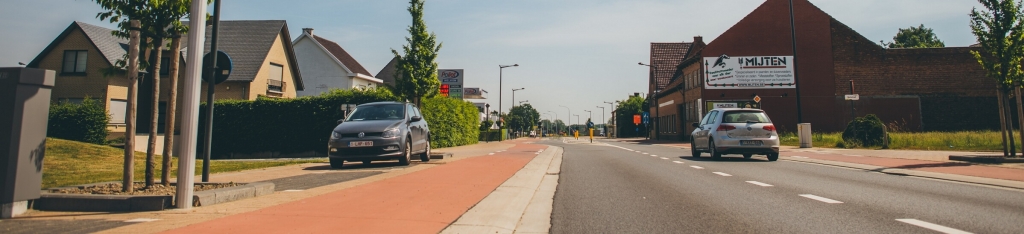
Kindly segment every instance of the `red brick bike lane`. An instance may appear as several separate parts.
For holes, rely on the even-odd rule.
[[[544,145],[520,143],[508,150],[490,155],[468,158],[388,179],[254,211],[225,217],[164,232],[169,233],[438,233],[484,198],[533,159],[538,151],[548,147]]]
[[[813,159],[844,162],[884,167],[898,169],[905,169],[971,176],[998,179],[1018,181],[1024,181],[1024,170],[1009,168],[979,165],[962,162],[944,162],[894,158],[874,157],[869,155],[859,156],[852,156],[838,155],[823,153],[806,153],[786,152],[782,156],[793,156],[797,155]]]

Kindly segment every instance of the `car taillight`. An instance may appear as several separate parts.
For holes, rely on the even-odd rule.
[[[766,125],[762,127],[764,128],[763,129],[767,131],[775,131],[776,129],[774,125]]]
[[[736,127],[728,125],[720,125],[717,129],[717,131],[728,131],[736,129]]]

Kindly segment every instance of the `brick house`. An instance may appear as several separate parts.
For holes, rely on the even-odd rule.
[[[103,74],[127,54],[128,40],[112,36],[112,29],[75,21],[59,34],[27,67],[55,70],[59,72],[52,93],[52,101],[67,101],[76,102],[88,97],[100,100],[112,117],[110,127],[112,137],[123,136],[127,101],[128,80],[121,69],[118,74],[108,76]],[[233,70],[227,81],[216,86],[216,99],[221,99],[255,100],[259,96],[286,98],[296,98],[296,90],[304,89],[292,47],[286,22],[279,20],[264,21],[221,21],[219,49],[228,53],[233,61]],[[149,119],[152,102],[152,79],[147,76],[138,80],[138,132],[147,132],[149,128]],[[169,92],[168,83],[169,52],[165,51],[162,59],[160,101],[161,113]],[[187,44],[186,36],[182,36],[182,54],[180,71],[185,70],[184,48]],[[178,87],[184,87],[185,72],[180,72]],[[204,81],[201,96],[205,102],[206,85]],[[209,38],[211,34],[207,33],[206,51],[209,51]],[[159,129],[162,133],[164,119],[160,119]],[[179,90],[178,103],[183,102]],[[182,108],[178,107],[179,115]]]
[[[649,65],[650,72],[649,77],[648,98],[652,100],[658,100],[656,97],[671,91],[667,89],[672,81],[675,70],[674,68],[684,60],[691,49],[694,43],[680,42],[657,42],[651,44],[651,51]],[[650,132],[655,139],[661,139],[661,136],[668,135],[679,134],[674,125],[678,125],[677,115],[674,111],[676,101],[669,99],[664,101],[650,102],[651,106],[648,107],[651,118]]]
[[[731,57],[753,57],[770,56],[784,60],[793,53],[788,0],[768,0],[705,47],[696,42],[685,59],[676,65],[670,83],[654,97],[660,105],[669,102],[676,104],[660,106],[661,116],[683,124],[671,125],[678,134],[670,135],[668,139],[686,140],[693,129],[689,123],[696,122],[716,104],[752,104],[765,110],[781,131],[795,131],[798,119],[811,124],[815,132],[841,132],[853,116],[878,115],[884,122],[896,125],[907,131],[944,131],[994,129],[998,128],[998,110],[995,94],[996,82],[988,77],[970,53],[978,47],[956,47],[913,49],[885,49],[829,15],[806,0],[793,0],[794,5],[797,48],[796,62],[783,61],[795,65],[796,87],[767,83],[743,86],[716,86],[714,78],[709,76],[709,68],[716,58]],[[851,102],[844,99],[845,95],[851,94],[851,80],[861,100]],[[797,116],[797,87],[799,91],[802,116]],[[760,97],[761,103],[752,103],[755,96]],[[667,112],[678,116],[666,116]]]

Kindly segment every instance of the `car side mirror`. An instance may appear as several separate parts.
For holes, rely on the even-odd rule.
[[[338,121],[337,119],[337,124],[339,124],[339,125],[344,122],[344,119],[339,119]]]
[[[422,120],[422,117],[420,116],[414,116],[410,118],[411,122],[417,122]]]
[[[700,123],[694,122],[690,125],[695,128],[699,128],[700,127],[699,124]]]

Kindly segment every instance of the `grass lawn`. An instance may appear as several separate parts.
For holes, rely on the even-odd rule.
[[[125,155],[123,149],[113,147],[52,138],[47,138],[46,147],[46,154],[43,161],[43,177],[42,188],[48,188],[111,181],[121,181]],[[317,158],[315,159],[250,161],[211,161],[210,172],[214,173],[238,171],[315,162],[326,162],[327,158]],[[134,173],[136,182],[144,181],[146,152],[136,152]],[[154,173],[156,180],[160,180],[162,157],[158,156],[154,158],[156,165]],[[177,160],[176,156],[172,160],[172,167],[171,178],[176,177]],[[196,165],[196,172],[198,176],[201,172],[202,164],[199,159]]]
[[[921,150],[969,151],[1002,151],[1002,139],[998,131],[962,131],[960,132],[926,132],[912,133],[906,132],[890,133],[890,149]],[[841,133],[813,133],[812,143],[816,147],[836,148],[838,143],[842,141]],[[795,133],[785,133],[780,136],[782,140],[782,145],[793,146],[799,146],[799,139]],[[1018,145],[1018,149],[1022,146]]]

